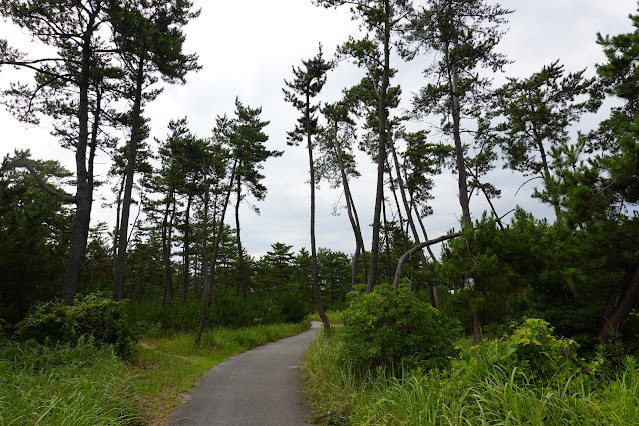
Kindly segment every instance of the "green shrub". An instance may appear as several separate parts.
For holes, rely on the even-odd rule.
[[[529,379],[546,383],[557,375],[568,375],[579,368],[577,354],[578,344],[572,339],[561,338],[554,335],[554,328],[546,321],[536,318],[527,318],[520,324],[513,324],[511,333],[504,335],[500,340],[490,340],[471,348],[467,353],[469,358],[476,358],[490,364],[497,364],[509,370],[516,368]]]
[[[379,285],[370,293],[354,293],[349,308],[343,312],[342,317],[344,325],[339,331],[344,342],[340,350],[340,360],[362,371],[391,367],[398,368],[403,364],[406,368],[420,366],[428,369],[445,367],[455,352],[453,343],[462,333],[458,322],[447,317],[441,312],[422,301],[406,287],[401,287],[397,290],[389,285]]]
[[[126,315],[122,312],[121,305],[107,298],[99,293],[94,293],[83,298],[77,297],[73,306],[69,306],[60,301],[53,301],[35,305],[23,321],[18,324],[14,337],[21,340],[33,340],[39,343],[64,343],[75,344],[80,337],[85,337],[99,345],[113,345],[117,354],[122,355],[129,353],[133,349],[134,340]]]

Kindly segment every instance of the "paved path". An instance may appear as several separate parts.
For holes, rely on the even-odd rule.
[[[303,420],[310,410],[301,392],[303,387],[298,378],[298,368],[303,354],[322,323],[313,323],[311,330],[296,336],[284,339],[258,347],[228,359],[206,372],[191,390],[186,402],[173,413],[169,420],[169,425],[222,425],[226,426],[241,425],[279,426],[298,425],[306,425]]]

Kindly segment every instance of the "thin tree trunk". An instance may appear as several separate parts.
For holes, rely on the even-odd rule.
[[[532,129],[541,157],[544,177],[543,177],[546,187],[550,193],[552,202],[556,215],[558,222],[561,218],[561,212],[558,198],[553,188],[549,188],[552,179],[551,178],[550,169],[548,164],[547,157],[543,143],[543,139],[538,133],[536,128]]]
[[[451,112],[453,120],[453,135],[455,144],[456,160],[458,171],[458,177],[459,199],[462,211],[462,227],[467,228],[472,226],[472,221],[470,213],[468,188],[466,170],[464,158],[463,145],[461,140],[460,119],[461,110],[460,108],[458,90],[458,76],[456,66],[450,65],[449,70],[451,105]]]
[[[198,328],[196,335],[195,344],[199,345],[206,321],[208,313],[208,308],[211,300],[212,292],[212,287],[217,259],[219,245],[223,232],[224,224],[224,220],[228,205],[233,186],[238,159],[235,158],[232,168],[228,187],[221,212],[221,217],[219,223],[218,229],[214,238],[213,252],[211,258],[211,267],[209,275],[209,280],[205,288],[203,300],[203,304],[201,316]]]
[[[321,298],[321,294],[319,284],[319,277],[315,234],[315,172],[313,156],[312,136],[310,118],[310,97],[307,91],[306,98],[306,110],[305,114],[306,122],[307,144],[309,159],[310,183],[311,198],[310,217],[311,258],[312,266],[313,291],[316,307],[323,324],[325,332],[330,329],[330,322],[324,310]]]
[[[377,266],[379,254],[379,243],[380,223],[382,204],[384,196],[384,169],[386,153],[386,129],[387,125],[386,104],[386,100],[390,77],[390,23],[386,22],[384,29],[384,67],[382,79],[381,89],[378,94],[378,109],[379,121],[378,125],[379,139],[378,154],[377,175],[376,196],[373,221],[373,231],[371,247],[370,268],[366,292],[371,292],[377,281]],[[390,10],[390,4],[389,0],[384,0],[384,11],[388,17]]]
[[[397,187],[396,182],[392,173],[392,169],[387,156],[386,163],[386,167],[388,171],[390,188],[396,206],[401,230],[404,231],[404,219],[402,214],[400,205],[399,200],[396,193]],[[409,249],[409,245],[407,239],[407,232],[402,234],[402,238],[405,251]],[[389,146],[393,147],[393,142],[389,137]]]
[[[348,215],[356,242],[356,247],[352,263],[351,282],[352,286],[357,285],[357,277],[358,263],[360,252],[364,252],[364,259],[365,257],[364,245],[356,209],[354,205],[347,174],[346,173],[340,144],[338,139],[337,130],[337,123],[335,123],[334,132],[334,144],[342,181],[342,185],[344,189]]]
[[[190,267],[190,260],[189,256],[190,246],[190,212],[192,201],[193,195],[191,191],[189,191],[185,213],[184,247],[183,248],[183,272],[182,295],[182,303],[185,304],[187,296],[189,279]]]
[[[132,116],[131,137],[128,145],[127,160],[125,171],[126,178],[119,231],[117,255],[115,259],[114,272],[114,300],[118,301],[122,300],[124,291],[124,280],[129,221],[130,209],[134,176],[135,173],[141,123],[140,117],[141,113],[142,93],[142,86],[144,78],[144,60],[140,59],[138,63],[135,94]]]
[[[239,209],[241,201],[241,179],[239,175],[237,178],[237,199],[235,207],[236,231],[237,245],[239,262],[241,274],[241,289],[242,299],[245,300],[247,296],[248,280],[245,263],[243,250],[241,240],[240,224],[239,213]]]
[[[118,244],[120,224],[121,209],[122,203],[122,199],[126,177],[127,176],[123,175],[121,180],[119,189],[116,198],[116,221],[114,229],[113,239],[112,254],[113,263],[114,267],[116,262],[118,249]],[[114,277],[115,275],[115,269],[114,271]]]
[[[386,247],[387,279],[390,284],[392,278],[391,265],[391,256],[390,243],[390,239],[388,231],[388,225],[389,223],[387,219],[386,210],[386,202],[384,201],[382,205],[382,212],[384,224],[385,247]]]
[[[393,143],[390,143],[389,145],[396,171],[397,177],[397,181],[404,206],[407,213],[407,220],[414,238],[416,244],[420,244],[420,238],[419,233],[413,219],[407,195],[397,154]],[[434,287],[436,286],[429,285],[429,302],[433,307],[437,308],[438,304],[437,290]],[[428,264],[425,256],[423,250],[419,250],[420,261],[423,270],[426,274],[428,271]]]
[[[166,204],[162,228],[163,263],[164,269],[164,287],[162,305],[163,307],[167,302],[171,302],[172,298],[171,267],[171,238],[173,218],[175,210],[174,190],[170,188]],[[170,216],[171,206],[173,206],[173,212]]]
[[[409,259],[411,255],[424,248],[425,247],[444,241],[457,237],[461,234],[457,232],[458,233],[454,233],[442,236],[432,240],[428,240],[417,245],[412,248],[403,254],[398,261],[397,265],[394,279],[393,284],[395,288],[398,288],[399,280],[403,272],[405,262]]]
[[[210,195],[210,189],[208,183],[206,183],[206,187],[204,199],[203,220],[202,252],[202,260],[201,264],[202,270],[201,274],[202,278],[202,291],[206,285],[208,281],[208,218]],[[205,177],[205,182],[207,182],[207,177]]]
[[[474,339],[476,343],[480,343],[482,340],[482,334],[481,327],[483,322],[484,312],[483,307],[479,306],[475,308],[473,315],[473,331]]]
[[[89,91],[92,49],[91,42],[95,20],[95,15],[91,14],[87,25],[88,31],[83,35],[82,46],[81,72],[79,82],[78,133],[78,140],[75,157],[76,167],[76,193],[75,197],[76,209],[71,231],[71,245],[70,254],[61,291],[61,297],[68,305],[72,305],[81,277],[83,263],[85,258],[89,229],[92,204],[93,187],[92,183],[93,177],[87,170],[86,155],[89,142]],[[98,120],[100,110],[96,110],[95,120]]]
[[[477,174],[473,174],[471,170],[467,170],[475,180],[479,186],[487,201],[488,202],[492,212],[496,219],[499,226],[502,231],[504,230],[504,227],[500,217],[497,213],[495,208],[490,197],[484,188],[479,181],[478,176]]]

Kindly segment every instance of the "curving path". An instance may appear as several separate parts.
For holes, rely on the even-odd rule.
[[[298,365],[321,323],[314,322],[310,330],[299,335],[287,338],[258,347],[230,358],[214,367],[202,376],[191,391],[184,404],[171,415],[168,425],[222,425],[226,426],[241,425],[275,425],[279,426],[298,425],[306,425],[303,420],[310,410],[301,392],[304,388],[298,378]]]

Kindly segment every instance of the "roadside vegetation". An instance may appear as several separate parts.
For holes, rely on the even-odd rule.
[[[325,425],[379,425],[544,424],[623,425],[636,424],[639,414],[639,359],[624,354],[618,341],[600,345],[595,352],[583,357],[578,352],[580,347],[574,340],[558,337],[548,322],[530,318],[514,324],[501,338],[487,338],[477,345],[469,338],[460,337],[452,322],[443,336],[433,332],[433,313],[404,289],[389,297],[393,289],[382,286],[371,293],[355,295],[351,307],[343,312],[344,326],[328,335],[324,334],[313,343],[306,357],[302,372],[313,407],[311,423]],[[399,302],[405,315],[393,313]],[[420,315],[431,319],[415,323],[414,319]],[[433,341],[424,341],[421,336],[429,336]],[[438,321],[451,321],[440,317]]]
[[[175,327],[164,327],[156,321],[159,301],[147,304],[148,309],[137,309],[137,321],[130,321],[125,311],[130,309],[99,294],[93,294],[83,298],[78,298],[73,306],[57,302],[49,302],[39,305],[19,324],[12,340],[0,337],[0,424],[164,424],[172,410],[182,402],[182,398],[204,372],[229,357],[257,346],[302,332],[309,328],[309,322],[239,325],[236,321],[233,327],[211,327],[205,331],[199,345],[194,344],[195,330],[181,331]],[[182,307],[182,311],[193,311],[192,315],[182,315],[183,323],[197,323],[199,313],[197,309]]]

